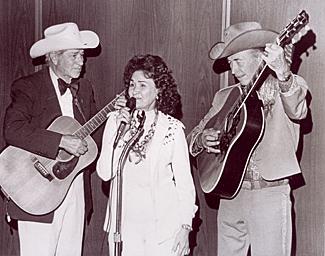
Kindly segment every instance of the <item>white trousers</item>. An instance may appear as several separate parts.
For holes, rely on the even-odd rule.
[[[85,205],[84,200],[83,175],[79,174],[74,181],[71,186],[64,201],[54,213],[54,218],[52,223],[45,223],[25,221],[18,221],[18,229],[20,245],[20,256],[76,256],[81,255],[84,224],[84,213]]]
[[[156,233],[154,229],[154,223],[149,223],[148,225],[140,224],[135,224],[129,223],[123,229],[124,233],[122,233],[122,255],[125,256],[176,256],[178,253],[172,252],[172,248],[175,240],[175,236],[159,244],[156,237]],[[110,248],[110,256],[115,256],[115,244],[113,238],[113,232],[109,234],[111,243],[109,244]]]

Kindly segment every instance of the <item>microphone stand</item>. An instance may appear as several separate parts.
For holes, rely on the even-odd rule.
[[[117,171],[117,200],[116,205],[117,203],[116,212],[116,231],[114,234],[115,251],[114,255],[117,256],[121,256],[122,254],[122,247],[121,230],[122,208],[122,196],[123,180],[122,171],[124,167],[127,158],[132,147],[143,134],[144,130],[143,128],[145,119],[144,111],[141,112],[143,113],[138,113],[137,116],[140,120],[140,123],[136,133],[134,135],[126,144],[123,150],[119,159]]]

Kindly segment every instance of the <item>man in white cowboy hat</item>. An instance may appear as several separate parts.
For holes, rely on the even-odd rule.
[[[82,125],[96,113],[96,108],[94,100],[92,86],[88,80],[79,78],[84,62],[84,49],[95,48],[99,45],[99,38],[93,31],[80,31],[75,23],[65,23],[52,26],[44,30],[45,38],[38,41],[31,47],[30,54],[33,59],[45,55],[48,67],[31,75],[18,79],[12,84],[11,93],[12,101],[6,112],[4,123],[4,136],[8,144],[50,159],[55,159],[60,148],[77,157],[86,153],[88,149],[87,142],[73,135],[59,133],[47,130],[50,124],[58,117],[63,115],[73,117]],[[20,255],[81,255],[84,224],[92,209],[90,183],[90,171],[86,170],[74,179],[65,198],[58,208],[48,214],[40,215],[32,215],[25,212],[9,200],[8,207],[8,216],[12,219],[18,220],[18,227],[20,246]],[[78,79],[73,86],[71,83],[73,79]]]
[[[295,153],[296,153],[299,137],[299,124],[293,120],[300,120],[305,118],[307,114],[307,105],[306,101],[307,85],[304,79],[290,72],[290,47],[283,48],[274,43],[277,36],[275,32],[262,29],[258,22],[244,22],[229,26],[224,32],[225,42],[216,43],[210,51],[210,56],[214,61],[213,69],[217,74],[229,69],[239,83],[220,90],[216,93],[209,111],[196,127],[188,135],[190,153],[200,161],[200,156],[212,156],[214,160],[221,155],[225,157],[222,163],[231,158],[233,170],[237,166],[242,166],[241,174],[238,187],[233,195],[221,197],[218,214],[218,256],[241,255],[246,255],[250,247],[251,256],[262,255],[291,255],[292,227],[289,177],[301,172]],[[212,125],[205,126],[212,117],[217,117],[234,108],[228,107],[226,103],[232,100],[229,95],[234,92],[239,95],[237,99],[245,100],[245,96],[255,99],[257,109],[260,113],[259,128],[255,137],[257,141],[248,143],[253,135],[246,131],[255,127],[237,126],[244,129],[236,132],[237,142],[235,137],[227,149],[223,148],[228,138],[224,135],[234,136],[224,131],[224,126],[217,127]],[[272,70],[259,87],[254,87],[252,82],[256,82],[263,64]],[[234,176],[226,179],[225,187],[229,188]],[[223,179],[229,170],[225,168],[219,170]],[[243,165],[240,161],[241,153],[245,153],[247,157]],[[239,143],[240,148],[235,150],[242,135],[246,137]],[[248,123],[249,118],[245,119],[241,114],[241,119]],[[247,116],[254,112],[246,110]],[[241,112],[245,112],[246,108],[242,107]],[[230,156],[235,151],[236,155]]]

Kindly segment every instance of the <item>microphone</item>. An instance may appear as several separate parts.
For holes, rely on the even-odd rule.
[[[122,121],[119,126],[115,140],[113,145],[113,149],[115,149],[116,148],[117,144],[121,137],[124,132],[125,126],[126,126],[126,122]],[[126,107],[128,107],[130,109],[129,112],[132,113],[136,106],[136,99],[133,97],[132,97],[128,99],[126,103]]]

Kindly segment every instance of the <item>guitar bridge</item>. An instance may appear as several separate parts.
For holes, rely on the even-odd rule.
[[[35,157],[31,157],[33,158],[31,159],[34,164],[34,166],[37,170],[43,177],[47,179],[51,182],[54,178],[53,177],[48,171],[44,165]]]

